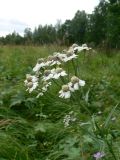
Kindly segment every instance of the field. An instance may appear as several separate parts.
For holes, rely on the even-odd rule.
[[[95,159],[116,160],[120,159],[120,103],[120,52],[117,51],[109,54],[96,50],[90,54],[82,52],[78,55],[77,62],[68,62],[63,66],[65,70],[69,72],[69,76],[74,75],[77,67],[79,70],[79,78],[86,81],[86,85],[77,90],[70,99],[64,99],[59,97],[59,91],[63,83],[68,82],[69,77],[66,79],[57,80],[53,81],[48,92],[43,96],[36,98],[36,92],[28,93],[24,84],[24,80],[26,79],[26,74],[32,73],[32,69],[35,65],[38,58],[46,57],[54,52],[60,52],[67,47],[49,46],[40,47],[24,46],[1,46],[0,49],[0,160],[93,160]]]

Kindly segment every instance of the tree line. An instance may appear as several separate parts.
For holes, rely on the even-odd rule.
[[[60,20],[58,20],[55,26],[51,25],[46,25],[44,26],[40,25],[33,30],[32,32],[30,28],[26,28],[24,31],[24,35],[23,37],[18,34],[19,33],[14,32],[11,34],[6,35],[6,37],[0,37],[0,44],[6,45],[7,44],[23,45],[30,44],[35,45],[52,44],[67,45],[71,45],[72,43],[76,43],[80,44],[87,43],[92,46],[97,46],[109,48],[120,48],[120,0],[100,0],[99,4],[95,8],[92,14],[88,14],[84,11],[77,11],[72,20],[67,20],[62,24]]]

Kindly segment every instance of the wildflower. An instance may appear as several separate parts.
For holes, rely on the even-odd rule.
[[[83,50],[87,50],[87,51],[91,49],[91,48],[88,47],[87,44],[82,44],[82,46]]]
[[[41,92],[38,94],[36,98],[40,98],[39,97],[44,95],[44,94],[48,89],[48,88],[51,84],[51,82],[44,81],[43,83],[43,87],[41,88]]]
[[[38,72],[40,69],[41,68],[45,66],[46,66],[45,61],[43,58],[39,58],[41,59],[38,59],[37,63],[33,69],[34,72]]]
[[[53,78],[58,79],[61,75],[62,77],[67,75],[67,73],[61,68],[55,68],[57,69],[53,69],[53,75],[54,73]]]
[[[62,63],[63,61],[66,56],[66,54],[62,53],[56,53],[56,55],[61,61]]]
[[[78,77],[74,76],[71,78],[71,82],[67,85],[69,85],[71,91],[74,92],[75,90],[79,90],[80,85],[81,87],[85,85],[85,81],[84,80],[80,80]]]
[[[45,70],[44,73],[43,80],[46,81],[52,78],[53,78],[53,72],[52,74],[51,70]]]
[[[97,159],[95,160],[98,160],[105,156],[105,153],[101,152],[98,152],[94,154],[93,157]]]
[[[53,55],[52,62],[51,61],[51,66],[56,65],[54,64],[60,65],[65,57],[65,54],[60,53],[58,52],[59,53],[55,52]]]
[[[75,47],[78,47],[78,44],[74,43],[72,46],[73,50]]]
[[[61,90],[58,92],[60,93],[59,97],[67,99],[70,98],[71,95],[70,90],[68,85],[63,85]]]
[[[82,46],[76,46],[78,47],[74,47],[74,53],[76,53],[80,52],[84,50]]]
[[[46,80],[43,84],[42,91],[45,92],[46,92],[48,88],[51,84],[51,82],[46,82]]]
[[[75,55],[73,51],[67,51],[66,55],[63,60],[65,62],[66,62],[73,59],[77,58],[77,57],[76,53]]]
[[[24,82],[26,87],[27,86],[28,88],[27,91],[28,89],[30,94],[34,89],[36,89],[38,85],[38,78],[35,76],[33,76],[29,74],[26,75],[26,80]]]
[[[45,95],[41,92],[35,97],[38,98],[40,98],[38,97]]]
[[[53,61],[53,56],[49,55],[51,56],[48,56],[48,57],[45,64],[47,65],[45,66],[50,66]]]
[[[69,114],[64,117],[63,122],[65,127],[68,127],[70,124],[70,122],[75,122],[76,120],[76,119],[73,114],[74,114],[72,110],[70,113],[69,111]]]
[[[58,65],[62,64],[61,63],[61,59],[57,56],[53,56],[53,60],[50,65],[52,66],[57,64]]]
[[[82,46],[76,46],[73,48],[74,52],[75,53],[76,53],[80,52],[84,50],[84,51],[87,50],[87,51],[91,49],[91,48],[88,47],[87,44],[82,44]]]

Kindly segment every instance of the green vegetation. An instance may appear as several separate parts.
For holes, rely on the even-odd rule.
[[[81,89],[79,93],[76,92],[72,100],[58,98],[58,89],[62,89],[57,85],[51,86],[51,91],[47,92],[44,96],[37,99],[35,92],[29,93],[25,91],[24,81],[27,73],[31,73],[34,66],[38,58],[42,57],[46,57],[56,51],[61,51],[66,47],[50,46],[39,47],[23,46],[18,47],[14,46],[2,46],[0,49],[0,160],[94,160],[93,154],[100,152],[106,154],[101,159],[110,160],[120,160],[120,115],[120,88],[120,53],[115,52],[107,55],[102,51],[97,51],[84,55],[84,52],[80,52],[78,60],[80,69],[79,74],[80,78],[86,81],[86,85]],[[71,116],[77,120],[70,122],[69,126],[65,127],[63,121],[67,115]],[[72,65],[68,64],[71,73],[74,73]],[[88,109],[90,113],[85,110]]]

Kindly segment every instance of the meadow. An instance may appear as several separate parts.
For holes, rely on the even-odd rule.
[[[69,62],[64,65],[64,69],[70,73],[69,76],[74,75],[75,73],[75,68],[79,67],[79,78],[85,80],[85,86],[76,91],[70,99],[66,99],[60,98],[58,93],[62,84],[67,82],[69,78],[53,81],[48,92],[43,96],[36,98],[36,91],[28,93],[24,84],[24,80],[26,79],[26,74],[32,73],[32,69],[35,65],[38,58],[43,58],[53,54],[53,52],[59,52],[68,47],[50,46],[43,46],[39,47],[29,46],[0,46],[0,160],[92,160],[96,159],[113,160],[120,160],[120,90],[120,51],[114,51],[108,54],[101,50],[94,49],[96,50],[88,55],[82,52],[78,55],[77,61],[77,65],[75,65],[71,62]]]

